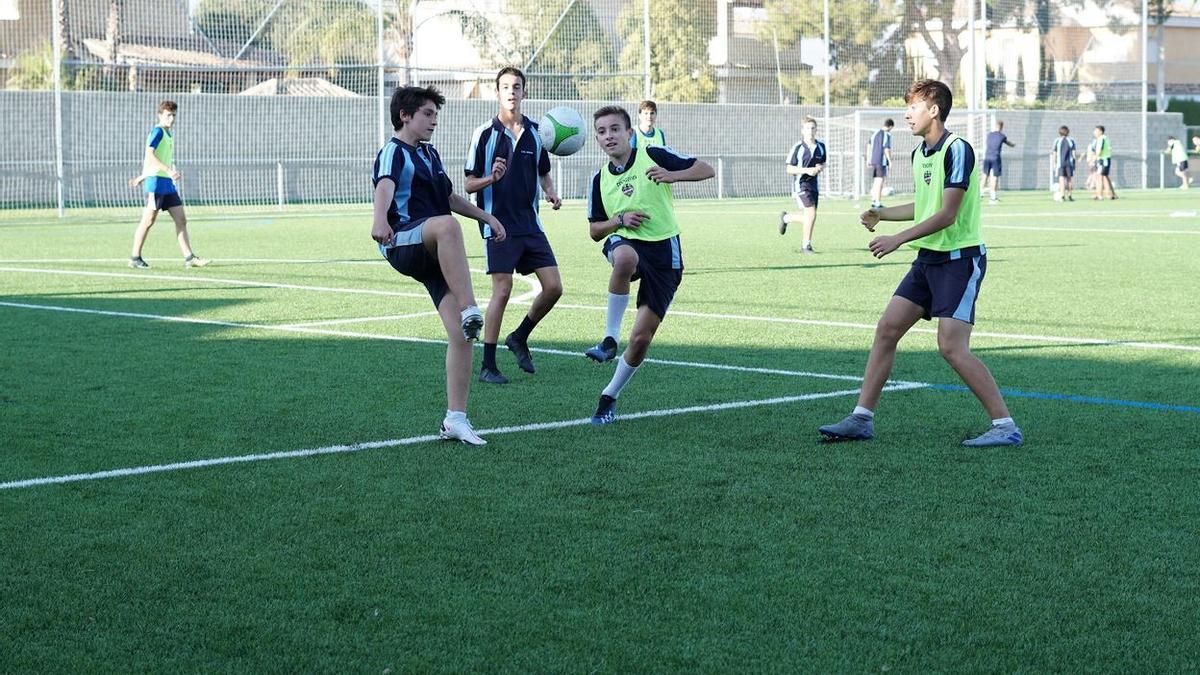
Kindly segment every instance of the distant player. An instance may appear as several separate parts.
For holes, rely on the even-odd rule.
[[[1061,126],[1058,131],[1059,135],[1055,140],[1050,155],[1052,166],[1052,173],[1057,179],[1058,191],[1054,198],[1058,201],[1074,201],[1073,194],[1073,177],[1078,156],[1075,141],[1069,135],[1069,127]]]
[[[638,116],[639,120],[638,129],[634,136],[632,143],[632,147],[666,146],[665,133],[656,126],[658,113],[656,102],[652,100],[643,100],[639,106]]]
[[[882,128],[874,132],[867,144],[867,166],[872,175],[871,204],[873,208],[882,207],[882,200],[884,184],[892,158],[892,131],[895,122],[889,118],[884,121]]]
[[[522,71],[514,67],[500,69],[495,80],[499,109],[497,116],[475,130],[467,155],[465,187],[467,193],[475,194],[477,207],[500,218],[506,226],[507,238],[501,242],[493,238],[486,224],[480,222],[480,230],[485,239],[485,258],[492,285],[492,295],[486,310],[483,359],[479,377],[482,382],[504,384],[510,380],[498,370],[496,351],[504,313],[511,295],[514,271],[523,275],[535,274],[542,289],[535,298],[520,325],[505,338],[504,344],[515,356],[518,367],[529,373],[536,372],[527,342],[531,332],[561,297],[563,289],[556,259],[542,227],[538,212],[539,197],[544,196],[556,211],[561,205],[552,179],[549,155],[540,140],[537,124],[522,114],[521,106],[526,94],[526,78]]]
[[[380,251],[395,270],[424,284],[442,321],[448,337],[446,364],[447,412],[441,427],[441,438],[479,445],[487,443],[475,433],[466,415],[473,356],[470,342],[477,339],[485,323],[474,298],[461,227],[451,211],[486,223],[494,240],[503,241],[507,233],[498,219],[455,194],[436,149],[429,142],[437,124],[438,112],[446,99],[435,89],[409,86],[396,89],[390,101],[390,114],[395,134],[378,153],[373,170],[374,212],[371,236],[379,244]],[[381,365],[386,371],[386,358]]]
[[[1195,153],[1200,154],[1200,135],[1194,135],[1191,139],[1193,147],[1191,152]]]
[[[630,282],[640,279],[637,300],[637,313],[627,348],[618,361],[614,375],[600,397],[592,424],[609,424],[615,420],[616,399],[642,363],[682,279],[683,261],[670,183],[707,180],[715,175],[714,169],[706,163],[661,146],[635,148],[630,144],[634,131],[627,110],[618,106],[605,106],[593,113],[596,140],[610,160],[592,178],[588,209],[591,236],[594,241],[604,241],[602,252],[613,266],[610,282],[606,334],[602,342],[587,351],[587,357],[600,362],[615,358],[623,315],[627,306]]]
[[[990,204],[998,203],[998,193],[999,181],[1002,174],[1002,153],[1004,146],[1015,147],[1015,144],[1011,142],[1003,131],[1003,121],[996,120],[994,131],[988,133],[986,140],[986,145],[983,163],[983,176],[988,182],[987,186],[990,193]]]
[[[128,182],[131,187],[143,186],[146,197],[143,213],[135,233],[129,267],[142,269],[151,267],[142,257],[143,245],[150,229],[155,223],[159,211],[167,211],[174,221],[178,244],[184,257],[184,267],[202,267],[208,264],[207,260],[196,255],[190,245],[184,204],[177,190],[176,182],[182,178],[174,163],[174,135],[173,128],[177,117],[178,105],[175,101],[165,100],[159,103],[157,111],[158,123],[151,131],[147,139],[141,175]]]
[[[781,235],[785,234],[790,223],[801,222],[803,225],[802,254],[813,254],[812,239],[819,200],[818,175],[823,172],[827,160],[826,145],[814,137],[817,125],[815,118],[805,117],[802,124],[802,140],[794,145],[789,153],[786,165],[787,173],[795,177],[793,183],[793,196],[802,212],[798,215],[783,211],[780,216],[779,231]]]
[[[938,317],[937,337],[940,353],[974,393],[992,419],[992,428],[978,437],[962,441],[965,446],[1021,445],[1024,436],[1011,417],[989,369],[971,353],[969,343],[975,316],[975,304],[986,269],[986,251],[981,239],[980,188],[973,149],[965,140],[944,129],[952,104],[951,90],[944,84],[931,79],[914,83],[907,91],[905,120],[922,142],[913,152],[915,203],[865,211],[860,220],[872,233],[879,221],[916,221],[915,225],[894,235],[875,237],[868,245],[874,257],[882,258],[905,244],[917,249],[917,256],[905,278],[900,283],[878,323],[856,409],[842,421],[818,428],[826,441],[873,439],[874,410],[893,366],[898,342],[918,320]]]
[[[1102,199],[1107,195],[1109,199],[1117,199],[1110,176],[1112,163],[1112,155],[1111,146],[1105,132],[1105,126],[1098,125],[1094,129],[1094,142],[1097,167],[1097,175],[1094,187],[1093,201]]]
[[[1174,166],[1174,173],[1181,179],[1180,189],[1187,190],[1191,182],[1187,172],[1189,167],[1187,150],[1181,142],[1174,136],[1169,136],[1166,149],[1162,152],[1169,155]]]

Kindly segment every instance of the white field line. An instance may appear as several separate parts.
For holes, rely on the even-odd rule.
[[[350,323],[361,323],[376,322],[435,316],[439,314],[435,309],[429,311],[398,315],[382,316],[361,317],[341,319],[286,324],[286,327],[294,328],[352,324]]]
[[[165,321],[170,322],[244,329],[403,342],[422,344],[445,345],[445,340],[368,333],[299,326],[258,324],[153,314],[90,309],[0,301],[0,306],[69,313]],[[861,377],[827,373],[751,367],[725,364],[647,358],[647,362],[670,366],[711,369],[723,371],[844,381],[861,382]],[[582,359],[582,352],[536,347],[530,347],[531,352]],[[928,386],[928,383],[901,381],[890,381],[893,385],[914,386]]]
[[[360,289],[345,289],[224,279],[196,276],[150,275],[64,270],[0,267],[0,272],[11,271],[26,273],[36,273],[186,281],[192,282],[201,281],[322,292],[339,292],[404,297],[428,298],[428,294]],[[1112,339],[974,331],[973,337],[1036,342],[1052,342],[1083,345],[1122,347],[1152,350],[1200,351],[1200,345],[1185,345]],[[756,322],[841,328],[874,331],[875,324],[751,315],[698,312],[672,308],[671,315],[718,320]],[[540,292],[540,286],[535,278],[523,279],[534,287],[531,291],[511,299],[509,304],[530,304],[527,298]],[[608,311],[605,306],[562,303],[556,303],[555,308],[597,311]],[[909,331],[916,333],[936,334],[938,329],[915,327]],[[254,324],[237,324],[241,326],[254,326]],[[637,312],[634,307],[626,312]]]
[[[11,481],[0,483],[0,490],[17,489],[53,484],[69,483],[195,469],[222,465],[246,463],[283,459],[292,459],[334,454],[343,454],[390,447],[419,444],[441,440],[438,435],[424,435],[404,438],[288,451],[247,455],[237,455],[182,462]],[[639,419],[721,411],[784,404],[859,394],[858,388],[845,390],[723,403],[653,410],[618,415],[619,422]],[[483,429],[477,432],[484,436],[562,429],[590,424],[590,417]],[[913,389],[923,386],[915,384],[885,386],[885,391]]]
[[[1200,235],[1200,229],[1194,230],[1158,230],[1136,229],[1104,228],[1064,227],[1049,226],[1045,227],[1033,226],[1001,225],[984,224],[985,229],[995,229],[1018,230],[1052,232],[1074,232],[1097,233],[1126,234],[1138,235],[1145,234],[1188,235]]]

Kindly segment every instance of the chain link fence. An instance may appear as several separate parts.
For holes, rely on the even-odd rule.
[[[910,140],[903,126],[903,92],[914,79],[936,77],[955,89],[954,127],[979,148],[994,119],[1003,119],[1016,147],[1006,157],[1007,188],[1040,188],[1053,133],[1068,120],[1083,144],[1095,123],[1110,127],[1121,186],[1157,186],[1162,169],[1157,154],[1167,135],[1186,136],[1178,114],[1144,115],[1146,98],[1191,90],[1200,79],[1200,51],[1193,55],[1187,3],[1122,0],[937,0],[886,2],[879,0],[385,0],[0,0],[0,106],[7,121],[0,150],[0,207],[135,207],[141,200],[124,182],[137,173],[157,102],[166,97],[180,102],[176,158],[184,175],[181,187],[189,203],[246,204],[365,202],[371,198],[367,173],[377,147],[390,133],[385,102],[393,89],[406,84],[435,85],[449,97],[434,141],[450,166],[463,160],[471,129],[494,115],[494,74],[501,65],[518,65],[529,75],[529,116],[564,102],[586,113],[604,103],[656,99],[669,144],[717,165],[718,180],[678,189],[680,196],[733,197],[786,195],[789,182],[781,166],[806,114],[817,118],[831,154],[824,189],[853,197],[863,193],[863,145],[884,116],[897,120],[897,167]],[[591,146],[555,164],[564,196],[583,197],[587,179],[604,158]],[[893,186],[910,187],[896,174]]]

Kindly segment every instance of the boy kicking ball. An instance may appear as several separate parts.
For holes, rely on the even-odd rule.
[[[961,443],[970,447],[1020,445],[1024,436],[1013,420],[994,379],[987,367],[971,353],[969,343],[975,315],[975,304],[986,269],[986,250],[981,240],[980,189],[973,150],[967,142],[944,128],[953,101],[949,87],[939,81],[923,80],[911,85],[905,97],[908,106],[904,117],[915,135],[924,140],[912,153],[916,203],[864,211],[861,222],[872,233],[879,221],[916,221],[915,225],[894,235],[876,237],[868,244],[873,255],[880,259],[906,244],[918,251],[916,260],[895,292],[878,323],[856,409],[842,421],[818,428],[825,441],[867,440],[873,438],[874,411],[894,363],[898,342],[919,319],[938,318],[938,350],[984,406],[992,421],[991,429]]]

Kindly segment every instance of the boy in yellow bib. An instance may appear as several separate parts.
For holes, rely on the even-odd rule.
[[[919,319],[938,318],[938,344],[941,354],[981,402],[993,421],[990,430],[962,443],[971,447],[1020,445],[1024,436],[1013,420],[996,383],[987,367],[971,353],[969,345],[979,287],[986,271],[986,251],[981,238],[979,178],[971,145],[945,129],[953,98],[947,85],[931,79],[914,83],[907,91],[905,121],[923,141],[913,152],[915,203],[865,211],[860,222],[872,233],[879,221],[916,221],[915,225],[894,235],[876,237],[868,245],[874,257],[881,258],[906,244],[917,250],[917,257],[878,322],[856,409],[841,422],[818,428],[826,441],[873,439],[874,410],[893,366],[898,342]]]
[[[588,206],[589,233],[594,241],[604,241],[603,253],[614,268],[610,278],[606,335],[600,343],[585,352],[587,357],[602,363],[616,358],[621,320],[627,306],[631,281],[640,279],[637,298],[637,314],[627,346],[590,422],[607,425],[615,420],[616,399],[646,357],[652,338],[662,321],[682,278],[683,262],[670,184],[682,181],[702,181],[716,175],[710,164],[661,146],[631,147],[634,131],[628,111],[618,106],[606,106],[594,112],[595,138],[609,160],[593,177]]]

